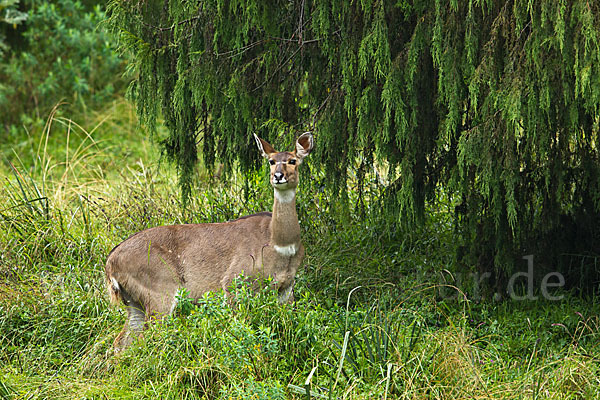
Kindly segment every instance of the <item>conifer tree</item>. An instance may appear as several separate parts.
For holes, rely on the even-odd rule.
[[[510,272],[523,254],[540,253],[556,261],[563,252],[600,254],[600,170],[599,165],[600,81],[600,2],[587,0],[361,0],[284,0],[132,1],[112,0],[109,7],[110,24],[119,33],[122,47],[133,53],[131,68],[136,73],[131,89],[142,122],[152,129],[160,112],[170,135],[161,143],[167,155],[177,163],[184,197],[189,195],[192,172],[200,150],[208,166],[217,158],[230,167],[236,161],[246,170],[258,165],[256,153],[250,144],[252,131],[276,143],[293,139],[280,135],[286,127],[295,130],[315,129],[319,142],[316,157],[333,187],[344,187],[348,166],[359,157],[366,161],[382,160],[389,164],[391,185],[386,189],[386,209],[392,217],[410,223],[422,222],[426,201],[434,201],[440,189],[457,199],[456,218],[459,233],[469,243],[464,259],[483,268]]]

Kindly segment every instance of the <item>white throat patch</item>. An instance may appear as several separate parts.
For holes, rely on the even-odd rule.
[[[282,256],[290,257],[295,255],[296,254],[298,249],[297,248],[296,244],[289,244],[291,245],[284,246],[280,246],[274,245],[274,248],[277,253]]]
[[[275,198],[281,203],[289,203],[293,201],[295,197],[295,190],[293,189],[282,190],[274,189]]]

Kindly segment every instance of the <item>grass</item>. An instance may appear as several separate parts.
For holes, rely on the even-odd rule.
[[[254,295],[240,282],[235,313],[220,294],[209,294],[196,305],[182,298],[174,316],[149,328],[144,337],[122,354],[113,354],[111,344],[125,319],[123,309],[110,307],[103,283],[104,260],[111,248],[132,233],[151,226],[174,223],[221,221],[272,207],[268,184],[260,173],[249,178],[251,189],[244,195],[244,180],[237,175],[224,182],[199,169],[196,197],[185,214],[180,209],[174,172],[161,164],[152,144],[136,128],[134,114],[127,103],[119,100],[100,113],[87,115],[78,123],[60,115],[60,106],[51,114],[46,125],[2,145],[0,217],[0,398],[17,399],[68,398],[99,398],[348,399],[588,399],[600,397],[600,314],[597,299],[583,299],[566,292],[562,301],[474,301],[468,290],[457,283],[442,285],[439,272],[448,269],[454,240],[447,209],[434,210],[425,227],[393,235],[381,230],[378,220],[350,215],[334,218],[326,195],[304,175],[298,204],[307,256],[296,287],[296,303],[292,306],[278,306],[275,295],[267,290]]]

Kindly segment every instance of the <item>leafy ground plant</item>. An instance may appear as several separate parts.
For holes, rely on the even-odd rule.
[[[562,301],[476,302],[467,295],[444,298],[434,280],[453,244],[441,209],[425,230],[395,236],[378,232],[375,221],[364,221],[352,214],[338,219],[322,214],[327,199],[316,186],[304,186],[299,209],[308,256],[295,288],[296,304],[279,306],[276,294],[267,289],[254,293],[243,279],[234,284],[231,298],[214,292],[192,303],[182,291],[175,315],[150,325],[144,335],[122,354],[113,354],[112,342],[126,318],[122,308],[109,306],[104,286],[103,270],[105,258],[111,248],[129,235],[150,226],[173,223],[221,221],[269,208],[271,199],[263,193],[268,184],[264,175],[236,176],[224,182],[201,170],[196,185],[199,194],[183,212],[173,190],[178,178],[160,165],[148,142],[131,126],[131,110],[121,101],[79,123],[54,114],[46,129],[21,135],[12,152],[3,144],[0,204],[0,397],[12,399],[75,398],[253,399],[257,398],[322,399],[497,399],[598,399],[600,383],[598,302],[565,293]],[[258,188],[244,194],[244,185]]]
[[[122,74],[123,61],[112,46],[107,33],[99,24],[105,17],[102,4],[94,1],[61,0],[52,2],[40,2],[28,0],[20,0],[15,8],[26,11],[27,20],[9,33],[10,40],[3,41],[0,36],[0,55],[4,56],[0,61],[0,115],[0,138],[6,139],[8,134],[18,135],[21,124],[28,126],[43,124],[45,117],[57,102],[66,100],[71,111],[84,112],[90,106],[96,110],[114,98],[125,83]],[[3,16],[11,10],[3,10],[5,1],[0,3]]]

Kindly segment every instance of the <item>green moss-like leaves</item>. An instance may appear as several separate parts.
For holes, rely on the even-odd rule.
[[[321,164],[332,188],[345,189],[348,168],[358,157],[387,161],[392,183],[386,190],[389,216],[411,223],[422,220],[426,203],[440,187],[460,199],[456,220],[464,237],[478,242],[471,247],[472,260],[494,259],[497,266],[510,270],[520,252],[541,250],[547,242],[557,255],[562,251],[599,251],[590,240],[569,248],[551,245],[565,238],[557,233],[566,221],[574,227],[582,220],[600,221],[599,115],[600,95],[600,4],[586,0],[520,1],[320,1],[213,1],[128,2],[113,0],[110,4],[111,25],[120,33],[123,48],[133,52],[136,77],[132,90],[142,121],[152,128],[160,111],[171,134],[162,142],[166,153],[178,165],[184,197],[188,196],[198,149],[209,166],[217,157],[230,166],[237,161],[244,170],[255,168],[259,159],[251,144],[251,132],[257,132],[276,144],[291,143],[294,130],[316,129],[318,145],[313,160]],[[599,233],[590,222],[589,236]]]

